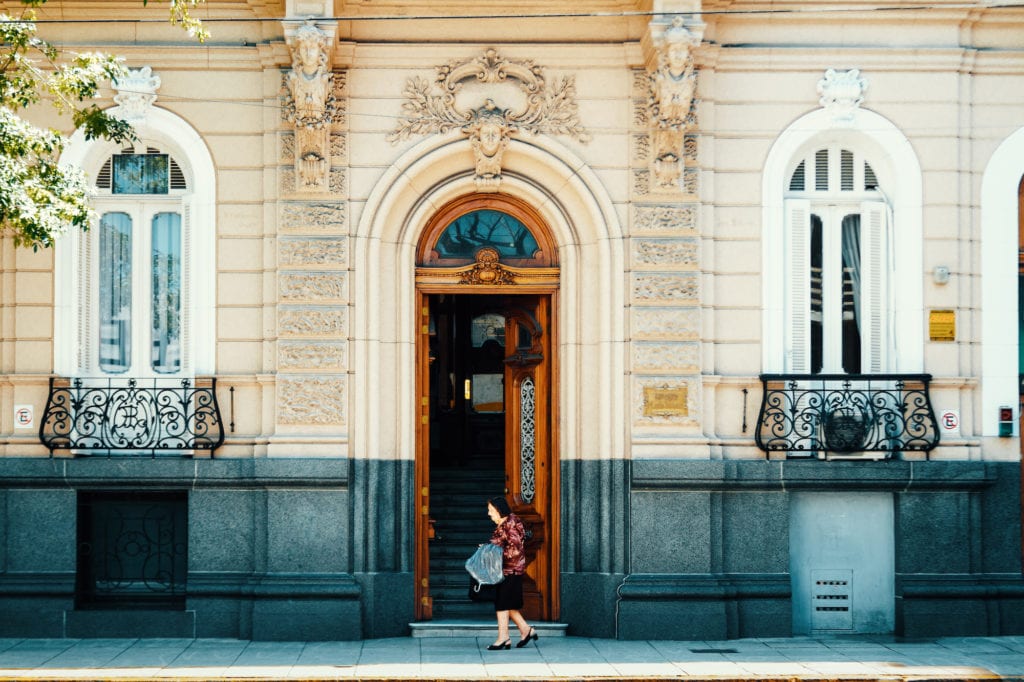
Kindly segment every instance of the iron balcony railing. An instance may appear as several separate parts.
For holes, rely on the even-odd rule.
[[[912,451],[929,452],[939,443],[939,432],[929,393],[930,374],[823,374],[815,375],[781,374],[765,374],[760,376],[763,386],[763,395],[755,438],[757,445],[767,453],[786,452],[789,456],[826,457],[830,454],[850,455],[861,452],[872,458],[887,458],[898,452]]]
[[[216,393],[216,378],[201,380],[202,385],[194,385],[191,379],[82,378],[68,379],[50,377],[48,398],[39,429],[40,440],[49,450],[68,449],[81,454],[103,451],[125,455],[180,455],[187,451],[213,451],[224,443],[224,431]]]

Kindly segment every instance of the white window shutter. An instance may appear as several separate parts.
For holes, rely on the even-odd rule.
[[[785,344],[786,360],[786,371],[792,373],[810,373],[810,240],[810,202],[806,200],[791,199],[785,201],[786,229],[785,256],[786,288]]]
[[[883,373],[889,370],[890,344],[888,317],[889,255],[887,245],[887,206],[881,202],[866,202],[861,205],[861,317],[862,371],[870,373]]]
[[[95,322],[99,314],[95,294],[98,284],[99,274],[93,258],[93,245],[99,231],[94,227],[89,233],[76,234],[78,249],[76,306],[78,350],[75,360],[75,374],[91,374],[96,364],[98,346],[95,331]]]
[[[192,342],[193,302],[194,293],[192,284],[193,272],[193,248],[191,211],[191,202],[185,201],[183,207],[181,239],[182,239],[181,330],[180,338],[181,350],[181,372],[186,375],[191,375],[193,371],[194,357]]]

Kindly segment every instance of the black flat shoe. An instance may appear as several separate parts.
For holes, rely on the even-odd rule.
[[[522,648],[526,646],[532,641],[537,641],[539,637],[534,628],[531,627],[530,633],[524,638],[517,642],[516,647],[518,648]]]
[[[507,650],[511,648],[510,638],[501,643],[489,645],[485,648],[490,651],[501,650]]]

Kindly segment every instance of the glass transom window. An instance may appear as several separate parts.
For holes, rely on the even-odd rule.
[[[501,259],[529,259],[534,257],[539,248],[535,237],[523,223],[509,214],[490,209],[481,209],[464,214],[451,222],[438,239],[434,248],[440,258],[447,259],[473,259],[480,248],[488,246],[498,249]]]

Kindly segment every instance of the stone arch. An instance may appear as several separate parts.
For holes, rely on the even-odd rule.
[[[203,296],[192,296],[192,371],[197,374],[214,374],[216,367],[216,170],[211,153],[199,133],[184,119],[164,109],[151,106],[143,118],[131,121],[139,139],[154,141],[178,160],[187,179],[190,190],[187,204],[193,226],[192,239],[192,270],[191,285],[194,291],[203,291]],[[73,295],[77,274],[76,254],[83,235],[75,231],[60,239],[55,250],[55,372],[68,375],[74,371],[74,344],[69,342],[77,333],[77,312]],[[60,160],[61,166],[78,166],[93,177],[107,156],[117,150],[118,145],[105,141],[87,140],[82,130],[76,130]],[[107,112],[116,116],[124,111],[122,107],[116,106]]]
[[[505,158],[500,191],[531,204],[544,221],[556,242],[561,273],[558,352],[562,423],[572,425],[560,431],[559,451],[563,459],[621,457],[626,449],[624,321],[624,260],[621,228],[612,201],[592,171],[576,156],[550,139],[539,137],[512,141]],[[352,285],[353,323],[352,447],[357,456],[412,461],[415,457],[415,416],[419,413],[414,394],[415,350],[415,251],[421,233],[433,214],[450,201],[476,191],[470,148],[460,133],[431,137],[408,150],[386,171],[370,193],[354,231],[354,258],[360,265]]]
[[[762,177],[762,339],[762,367],[765,372],[781,372],[783,367],[784,279],[783,271],[785,222],[783,212],[784,189],[793,160],[811,147],[837,141],[858,145],[866,154],[887,193],[886,200],[893,212],[893,250],[900,256],[894,282],[893,319],[894,334],[899,341],[893,371],[909,373],[923,371],[924,356],[923,317],[923,246],[921,166],[908,139],[891,121],[872,111],[858,108],[853,111],[849,120],[838,126],[831,112],[819,109],[803,115],[788,126],[778,137],[768,153]]]
[[[1017,406],[1019,369],[1008,358],[1018,358],[1018,326],[1008,323],[1018,316],[1017,274],[1018,208],[1017,194],[1024,171],[1024,127],[1005,138],[993,154],[984,171],[981,188],[981,298],[982,392],[981,435],[991,437],[998,436],[998,409],[1000,405]]]

